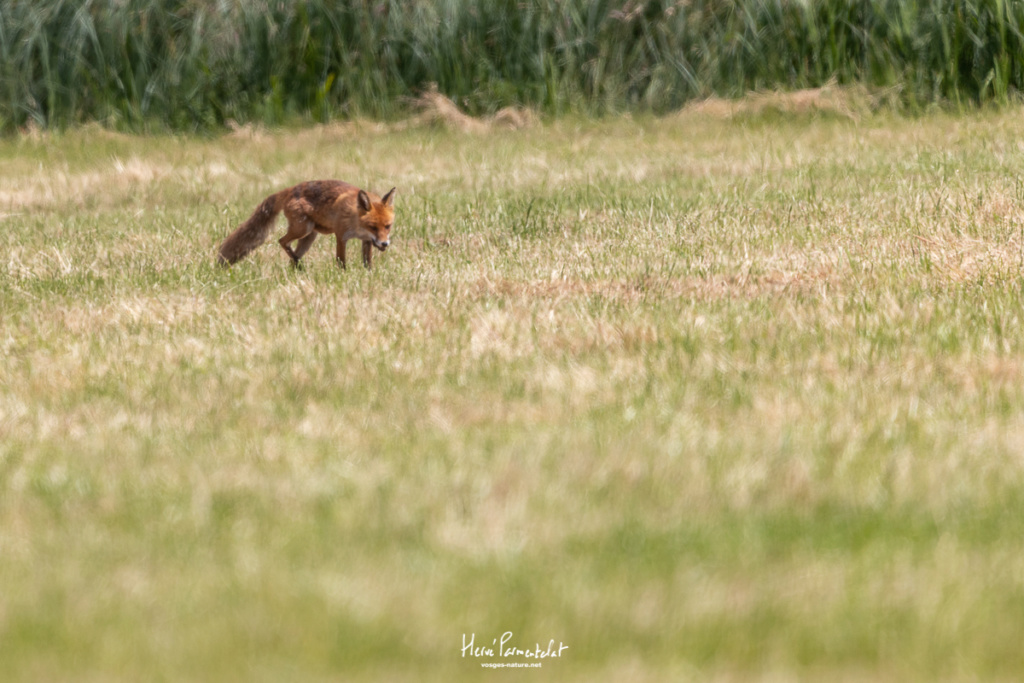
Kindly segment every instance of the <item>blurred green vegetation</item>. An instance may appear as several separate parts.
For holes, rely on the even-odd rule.
[[[418,0],[413,2],[350,0],[3,0],[0,4],[0,131],[24,126],[59,127],[90,121],[128,130],[202,130],[223,126],[227,121],[277,123],[295,120],[398,116],[432,83],[472,114],[483,114],[514,103],[534,107],[548,114],[671,110],[698,96],[738,96],[750,90],[815,87],[831,80],[890,89],[897,101],[912,109],[938,102],[960,104],[1006,101],[1024,84],[1024,3],[1001,0],[803,0],[679,0]]]

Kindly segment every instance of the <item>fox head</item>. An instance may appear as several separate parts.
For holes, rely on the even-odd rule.
[[[367,239],[378,249],[383,251],[390,245],[390,232],[392,228],[394,217],[394,202],[395,188],[392,188],[381,198],[360,189],[357,199],[358,214],[360,227],[367,233]]]

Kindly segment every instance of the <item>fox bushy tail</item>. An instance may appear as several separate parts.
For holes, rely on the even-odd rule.
[[[250,217],[236,228],[225,240],[219,248],[219,262],[225,266],[233,264],[245,257],[264,242],[272,229],[277,215],[283,209],[278,201],[278,193],[268,197],[261,203]]]

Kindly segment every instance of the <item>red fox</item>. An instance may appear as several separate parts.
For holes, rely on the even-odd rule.
[[[339,180],[306,181],[267,197],[247,220],[240,225],[228,236],[219,249],[219,262],[225,266],[235,263],[253,251],[265,241],[274,225],[277,214],[283,210],[288,222],[288,230],[279,242],[296,267],[319,233],[334,234],[337,242],[336,258],[341,267],[345,267],[346,241],[357,238],[363,242],[363,262],[367,268],[371,268],[372,246],[384,252],[390,244],[389,235],[393,225],[395,187],[381,197]],[[294,250],[290,245],[297,240]]]

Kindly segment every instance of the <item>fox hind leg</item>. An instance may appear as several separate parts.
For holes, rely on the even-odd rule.
[[[296,263],[306,254],[317,237],[317,232],[313,231],[299,240],[294,250],[294,252]]]
[[[298,265],[301,258],[308,250],[316,236],[314,229],[316,223],[308,216],[312,208],[305,200],[293,200],[284,206],[284,212],[288,222],[288,228],[286,234],[280,239],[279,243],[292,260],[294,265]],[[297,250],[293,250],[290,244],[298,239]]]

